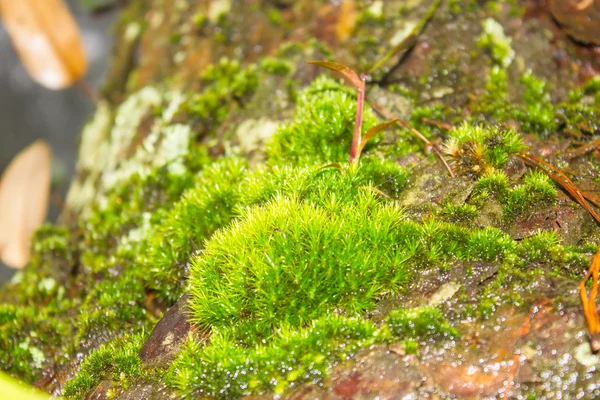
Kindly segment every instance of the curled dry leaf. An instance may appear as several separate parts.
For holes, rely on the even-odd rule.
[[[44,140],[38,140],[20,152],[11,162],[0,179],[0,260],[9,266],[15,268],[23,268],[29,259],[30,241],[35,230],[43,223],[47,213],[51,179],[51,148]]]
[[[83,76],[87,69],[87,62],[78,27],[63,0],[0,0],[0,15],[21,61],[32,78],[45,87],[56,90],[68,87]]]

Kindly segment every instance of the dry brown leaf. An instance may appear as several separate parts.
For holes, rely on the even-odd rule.
[[[69,86],[82,77],[87,72],[87,60],[83,47],[78,27],[63,0],[0,0],[0,12],[4,25],[21,60],[31,77],[40,84],[50,89],[58,90]]]
[[[51,179],[51,149],[47,142],[40,139],[24,149],[16,155],[4,172],[0,180],[0,260],[9,266],[15,268],[23,268],[29,259],[30,241],[34,232],[44,221],[47,213]]]
[[[339,72],[343,76],[350,82],[359,90],[364,90],[365,86],[365,80],[363,79],[355,72],[350,68],[342,64],[334,62],[319,60],[313,60],[306,62],[309,64],[317,65],[328,69],[334,71]]]

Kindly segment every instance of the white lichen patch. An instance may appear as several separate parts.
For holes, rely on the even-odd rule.
[[[483,32],[478,41],[479,46],[489,48],[491,51],[492,58],[501,66],[505,68],[511,64],[515,56],[515,51],[511,48],[512,39],[506,35],[502,26],[499,22],[491,18],[488,18],[482,22]]]
[[[146,87],[129,97],[119,108],[115,117],[115,123],[111,132],[111,136],[108,161],[103,176],[103,185],[105,189],[109,189],[138,170],[138,168],[132,168],[128,153],[131,151],[134,140],[138,132],[138,128],[143,117],[153,108],[160,105],[162,101],[162,97],[157,89],[150,87]],[[127,166],[123,165],[123,160],[127,160]]]
[[[122,252],[130,252],[134,250],[135,245],[142,241],[149,233],[152,227],[151,220],[152,214],[148,212],[143,212],[141,222],[137,228],[132,229],[125,235],[119,240],[119,244],[118,246],[117,253]]]
[[[98,177],[107,163],[109,151],[109,146],[108,144],[113,120],[113,116],[109,104],[105,101],[100,101],[93,118],[84,128],[81,137],[81,142],[79,150],[80,155],[77,168],[82,175],[85,176],[85,180],[78,180],[74,181],[69,190],[66,201],[70,209],[76,212],[81,212],[84,207],[89,204],[95,193],[95,183]]]
[[[154,166],[168,165],[167,168],[170,173],[176,175],[181,175],[186,172],[186,168],[184,164],[184,157],[188,152],[192,133],[190,127],[186,125],[178,124],[165,127],[163,130],[163,139],[161,145],[155,153],[156,156],[153,160]]]
[[[218,20],[221,15],[225,15],[229,13],[231,9],[232,5],[231,0],[215,0],[210,3],[210,7],[208,15],[208,19],[213,23],[217,23]]]

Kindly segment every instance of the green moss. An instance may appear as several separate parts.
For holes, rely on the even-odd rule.
[[[60,361],[64,351],[65,340],[72,336],[72,329],[70,325],[57,319],[55,314],[51,310],[41,309],[36,306],[19,306],[7,304],[0,304],[0,360],[3,370],[9,371],[16,377],[31,382],[38,378],[47,366]]]
[[[471,226],[473,222],[477,216],[479,212],[477,208],[473,205],[469,204],[463,204],[457,205],[450,203],[444,203],[443,208],[439,211],[438,215],[442,220],[446,222],[455,223],[467,226]]]
[[[190,100],[185,105],[184,110],[188,112],[191,117],[206,125],[205,130],[209,131],[220,125],[226,119],[233,105],[242,105],[258,87],[258,80],[257,67],[253,64],[242,68],[238,61],[222,58],[218,63],[207,67],[202,74],[201,79],[204,89],[198,94],[192,95]]]
[[[296,116],[292,122],[277,132],[268,149],[270,163],[292,163],[298,165],[309,165],[317,163],[342,162],[348,160],[354,124],[356,105],[355,93],[348,88],[325,76],[320,76],[298,97]],[[370,108],[366,107],[364,115],[363,132],[378,122]]]
[[[67,383],[64,390],[64,396],[69,399],[76,399],[83,398],[87,392],[94,388],[104,379],[109,379],[113,385],[123,389],[127,388],[130,383],[134,380],[138,380],[149,373],[143,370],[138,354],[147,335],[143,332],[126,336],[114,340],[101,346],[97,349],[92,351],[85,359],[82,363],[76,376]]]
[[[491,198],[495,199],[503,206],[503,217],[507,220],[511,220],[517,216],[530,211],[533,207],[539,207],[548,206],[554,204],[557,193],[554,183],[541,171],[535,170],[525,175],[522,184],[509,188],[508,179],[504,172],[495,170],[489,172],[476,181],[471,197],[470,202],[478,208],[485,207],[487,199]]]
[[[508,192],[506,202],[504,208],[505,215],[512,216],[521,214],[530,210],[534,207],[538,207],[550,205],[554,203],[556,199],[557,193],[556,187],[549,177],[541,171],[536,170],[524,176],[523,184],[516,187]]]
[[[135,275],[136,269],[129,269],[114,278],[101,281],[92,288],[79,308],[77,319],[77,333],[75,337],[76,346],[89,347],[92,342],[103,341],[110,337],[117,336],[129,332],[136,332],[145,327],[149,329],[156,323],[156,319],[150,316],[145,308],[146,294],[143,277]]]
[[[520,82],[525,88],[523,96],[525,107],[515,111],[515,118],[520,121],[522,129],[528,132],[534,132],[541,135],[546,135],[556,130],[555,117],[555,111],[549,94],[546,88],[546,82],[536,77],[529,71],[522,75]]]
[[[509,190],[508,186],[509,186],[507,175],[502,171],[492,170],[480,177],[475,184],[472,195],[473,201],[477,201],[478,198],[485,198],[491,195],[503,201],[506,200]]]
[[[286,75],[292,72],[293,68],[292,64],[285,60],[279,58],[271,57],[263,58],[260,64],[260,68],[264,71],[270,74],[281,75]]]
[[[181,392],[183,396],[191,398],[201,396],[224,399],[237,398],[245,394],[258,394],[268,392],[282,393],[288,386],[306,381],[321,381],[334,362],[344,360],[350,357],[360,348],[373,343],[384,341],[386,337],[377,333],[376,328],[371,322],[361,319],[329,315],[307,323],[307,327],[300,329],[282,328],[269,344],[244,347],[237,344],[229,335],[227,331],[220,331],[212,336],[210,344],[206,345],[193,339],[188,341],[177,360],[173,363],[168,381]]]
[[[277,198],[263,207],[252,209],[227,229],[216,233],[207,244],[202,256],[192,261],[190,283],[192,320],[199,326],[216,329],[230,329],[235,338],[251,343],[271,336],[280,325],[297,327],[336,309],[354,316],[373,307],[378,297],[387,291],[398,291],[407,280],[403,252],[399,245],[398,223],[403,219],[401,211],[394,205],[378,205],[371,193],[330,187],[328,178],[317,193],[307,193],[307,197],[316,199],[314,203],[292,198]],[[335,180],[337,185],[348,185],[346,176]],[[353,202],[348,197],[352,193],[356,197]],[[370,257],[357,257],[362,253]]]
[[[387,318],[387,324],[394,335],[402,338],[415,339],[419,339],[435,337],[448,337],[453,338],[458,337],[458,333],[455,329],[451,327],[442,314],[437,308],[424,306],[416,308],[395,310],[390,313]]]
[[[509,156],[516,153],[522,149],[523,145],[520,136],[515,132],[511,130],[501,130],[495,127],[485,127],[478,125],[463,124],[452,130],[445,149],[446,153],[451,157],[455,170],[461,174],[475,176],[480,176],[492,171],[503,167],[509,161]]]
[[[523,240],[518,250],[518,254],[528,262],[540,262],[561,261],[563,258],[563,249],[560,245],[560,239],[558,235],[555,231],[540,231],[533,235]]]
[[[517,245],[508,235],[494,228],[484,228],[484,229],[473,232],[469,239],[467,247],[469,250],[470,259],[478,259],[488,261],[497,261],[503,254],[514,252]]]

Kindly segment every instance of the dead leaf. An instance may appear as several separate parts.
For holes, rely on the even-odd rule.
[[[358,89],[363,91],[365,87],[365,80],[363,79],[354,71],[351,68],[339,63],[326,61],[316,60],[306,62],[306,63],[320,66],[340,73]]]
[[[51,149],[47,142],[40,139],[24,149],[16,155],[4,172],[0,180],[0,260],[11,267],[20,269],[24,267],[29,260],[30,242],[33,233],[44,221],[47,213],[51,179]]]
[[[79,30],[64,0],[0,0],[0,14],[14,46],[25,68],[33,79],[49,89],[58,90],[69,86],[82,77],[87,72],[87,60],[83,47]]]

